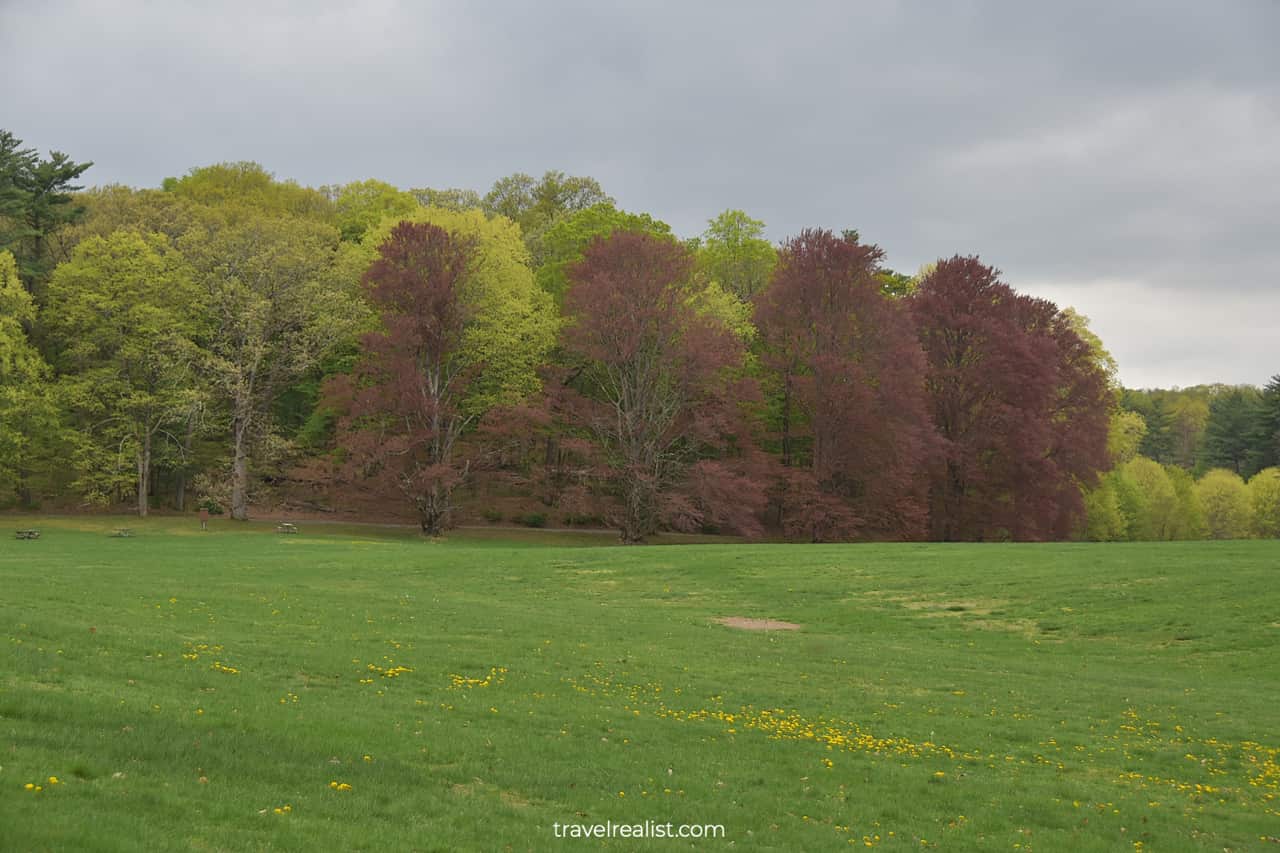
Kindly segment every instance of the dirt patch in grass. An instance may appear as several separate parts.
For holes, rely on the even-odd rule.
[[[732,616],[717,618],[713,621],[725,626],[742,630],[763,631],[777,630],[794,631],[802,628],[799,624],[783,621]]]

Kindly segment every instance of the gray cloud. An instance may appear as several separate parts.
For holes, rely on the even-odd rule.
[[[776,239],[810,225],[858,228],[905,271],[940,255],[979,253],[1018,288],[1067,302],[1092,317],[1130,384],[1190,384],[1201,381],[1260,382],[1280,370],[1280,291],[1275,287],[1280,260],[1280,63],[1271,41],[1280,28],[1280,6],[1273,2],[1036,4],[1014,2],[745,4],[443,3],[10,3],[0,1],[1,125],[32,144],[97,161],[87,179],[146,186],[210,161],[254,159],[281,175],[316,185],[377,176],[402,186],[467,186],[482,190],[504,173],[552,168],[594,175],[624,206],[666,218],[681,234],[696,234],[721,208],[738,206],[767,221]]]

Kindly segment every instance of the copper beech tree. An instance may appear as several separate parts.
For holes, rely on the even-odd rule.
[[[1019,294],[999,279],[999,272],[971,257],[956,257],[939,262],[909,298],[928,363],[927,384],[933,421],[943,442],[941,463],[933,467],[930,482],[931,538],[939,540],[1009,539],[1034,540],[1066,538],[1083,509],[1081,487],[1092,485],[1109,463],[1107,440],[1111,399],[1106,376],[1089,345],[1073,331],[1070,318],[1051,302]]]
[[[860,244],[855,235],[838,236],[829,231],[809,229],[783,244],[770,286],[756,297],[755,321],[760,331],[763,361],[779,390],[779,424],[784,474],[776,496],[781,524],[789,537],[817,541],[854,538],[911,539],[923,537],[927,524],[927,502],[922,471],[937,442],[928,421],[924,385],[924,358],[905,305],[884,295],[878,275],[882,253],[876,246]]]
[[[449,525],[454,489],[468,473],[468,461],[456,458],[455,450],[463,432],[474,418],[462,405],[479,365],[464,356],[462,344],[471,312],[462,296],[470,270],[472,244],[434,225],[404,222],[394,227],[362,280],[368,297],[381,314],[382,328],[362,336],[363,355],[353,373],[329,381],[326,396],[338,413],[339,444],[346,452],[340,478],[369,485],[382,493],[399,493],[415,507],[423,533],[436,535]]]
[[[713,525],[749,536],[759,534],[765,492],[750,468],[757,456],[748,443],[738,404],[754,396],[753,386],[740,376],[745,354],[743,344],[720,320],[698,311],[692,279],[693,258],[687,249],[671,240],[643,233],[617,231],[607,238],[596,238],[569,272],[562,348],[575,367],[561,406],[568,425],[591,439],[597,455],[599,476],[619,505],[612,519],[625,543],[637,543],[663,526],[690,531]]]

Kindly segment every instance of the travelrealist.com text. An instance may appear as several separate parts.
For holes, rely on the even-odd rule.
[[[725,838],[725,829],[723,825],[707,824],[677,824],[647,820],[641,823],[617,823],[610,821],[605,823],[587,824],[553,823],[553,830],[556,838],[635,838],[639,839],[656,838]]]

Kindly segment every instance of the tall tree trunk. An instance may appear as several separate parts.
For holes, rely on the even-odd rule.
[[[17,476],[17,492],[21,506],[25,508],[31,508],[33,501],[33,495],[30,487],[29,480],[30,473],[25,467],[18,469]]]
[[[195,414],[191,413],[187,418],[186,429],[182,446],[181,463],[177,471],[175,486],[175,506],[178,511],[185,511],[185,501],[188,469],[195,432]]]
[[[144,435],[142,445],[137,454],[137,472],[138,476],[137,495],[137,511],[140,518],[147,517],[149,505],[151,451],[151,435],[149,430],[144,430]]]
[[[233,419],[233,458],[231,512],[231,519],[243,521],[248,519],[247,499],[248,479],[248,438],[249,414],[241,411],[236,413]]]

